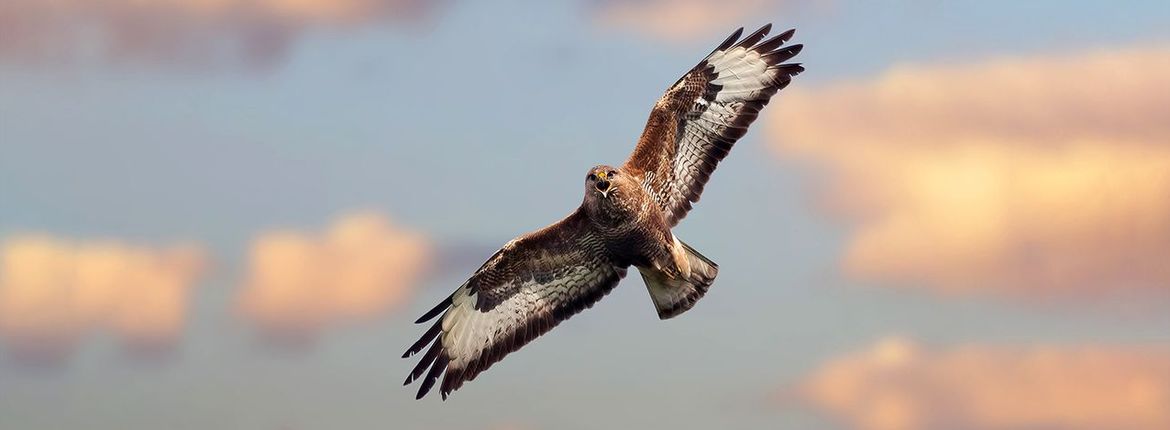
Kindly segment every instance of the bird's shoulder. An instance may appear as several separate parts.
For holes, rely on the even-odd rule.
[[[601,266],[609,263],[598,238],[589,223],[585,211],[579,208],[563,219],[541,229],[519,236],[506,243],[477,270],[469,281],[471,290],[486,293],[496,291],[507,295],[508,290],[522,287],[528,281],[539,282],[567,268],[585,266]]]

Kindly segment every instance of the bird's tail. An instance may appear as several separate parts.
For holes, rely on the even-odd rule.
[[[718,265],[702,255],[686,244],[676,239],[676,245],[681,245],[684,254],[685,262],[679,262],[688,266],[689,270],[685,270],[682,275],[672,276],[658,269],[638,267],[645,282],[660,319],[669,319],[691,309],[698,300],[703,297],[714,280],[718,272]]]

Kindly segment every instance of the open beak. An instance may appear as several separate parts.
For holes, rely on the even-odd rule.
[[[608,194],[611,190],[611,183],[606,180],[599,180],[596,184],[597,189],[603,196],[607,198]]]
[[[600,172],[597,174],[598,180],[595,185],[597,189],[604,196],[602,197],[608,198],[608,194],[611,188],[611,183],[606,173],[604,172]]]

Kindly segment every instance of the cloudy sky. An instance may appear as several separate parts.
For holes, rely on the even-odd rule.
[[[621,0],[467,2],[410,0],[0,0],[0,429],[458,429],[741,428],[897,430],[960,429],[1164,429],[1170,427],[1170,56],[1170,3],[1034,1],[929,2]],[[773,101],[708,184],[702,203],[676,231],[721,266],[719,281],[696,309],[668,322],[659,321],[639,279],[628,279],[605,300],[498,364],[450,397],[420,401],[400,384],[413,363],[398,357],[423,329],[410,322],[455,288],[504,241],[557,220],[580,204],[581,178],[590,166],[624,160],[659,94],[732,30],[769,23],[795,29],[807,71]]]

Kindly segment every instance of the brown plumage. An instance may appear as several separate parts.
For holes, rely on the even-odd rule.
[[[791,30],[764,41],[771,26],[767,25],[740,41],[740,28],[679,80],[656,102],[634,152],[622,167],[596,166],[586,176],[584,201],[576,211],[555,224],[513,240],[496,253],[455,292],[416,322],[420,324],[442,315],[402,357],[426,351],[405,382],[422,379],[416,398],[422,398],[443,375],[440,391],[443,398],[511,352],[600,300],[620,282],[630,266],[635,266],[643,277],[660,318],[667,319],[687,311],[705,294],[719,272],[717,265],[678,239],[671,231],[698,200],[712,172],[772,97],[804,69],[798,64],[783,64],[798,53],[802,45],[781,46],[794,34]]]

